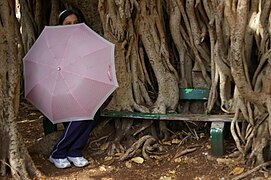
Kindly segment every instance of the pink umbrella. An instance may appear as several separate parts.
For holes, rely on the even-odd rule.
[[[25,98],[29,101],[54,123],[69,121],[92,119],[99,108],[118,86],[115,72],[114,57],[114,45],[96,33],[83,23],[79,24],[62,26],[46,26],[37,40],[23,59],[24,66],[25,86]]]

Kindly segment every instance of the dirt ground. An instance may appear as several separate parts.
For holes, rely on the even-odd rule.
[[[251,168],[229,156],[230,155],[234,154],[235,146],[229,134],[225,139],[226,154],[221,157],[214,157],[210,155],[209,129],[208,126],[201,128],[204,130],[198,133],[198,139],[193,136],[185,136],[189,138],[178,139],[178,136],[172,136],[171,140],[162,143],[164,150],[162,154],[151,156],[151,160],[145,161],[142,163],[138,162],[137,159],[132,159],[122,162],[118,161],[119,155],[112,157],[108,157],[104,155],[96,155],[94,150],[90,148],[85,149],[84,154],[90,161],[90,165],[83,168],[72,167],[67,169],[56,169],[48,160],[49,154],[39,152],[38,148],[34,149],[32,147],[39,141],[44,138],[41,115],[36,109],[24,102],[21,106],[20,116],[18,120],[19,129],[29,150],[34,162],[38,168],[46,177],[45,179],[58,179],[101,180],[167,180],[218,180],[231,179],[247,171]],[[269,172],[257,171],[244,179],[269,179]],[[193,151],[189,152],[185,153],[185,151]]]

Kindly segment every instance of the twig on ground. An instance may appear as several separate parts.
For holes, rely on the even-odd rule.
[[[175,154],[174,159],[186,154],[189,153],[196,151],[198,149],[195,147],[191,148],[188,148],[180,152],[179,153],[177,149],[177,153]]]
[[[182,145],[184,141],[190,137],[192,135],[186,135],[188,136],[184,137],[178,145],[178,146]]]

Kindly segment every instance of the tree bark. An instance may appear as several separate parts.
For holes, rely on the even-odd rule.
[[[3,0],[0,4],[0,20],[1,18],[0,39],[1,39],[0,46],[1,67],[0,72],[0,83],[1,99],[0,104],[1,108],[0,125],[0,136],[5,138],[0,138],[1,150],[0,158],[1,160],[1,174],[5,174],[7,168],[6,164],[10,164],[9,165],[13,179],[30,179],[34,177],[41,177],[41,174],[39,170],[37,170],[32,160],[27,151],[20,134],[17,130],[16,123],[16,118],[18,114],[18,109],[19,103],[18,99],[19,95],[20,77],[20,59],[18,59],[18,51],[19,46],[22,46],[21,42],[18,38],[17,33],[19,28],[15,14],[15,1]]]

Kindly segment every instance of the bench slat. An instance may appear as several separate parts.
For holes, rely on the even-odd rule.
[[[180,95],[179,99],[182,100],[208,100],[209,93],[209,89],[200,89],[184,88],[180,88]]]
[[[148,113],[128,112],[127,112],[105,111],[101,113],[102,118],[103,117],[107,117],[126,118],[145,119],[156,120],[170,120],[177,121],[175,120],[190,121],[200,121],[215,122],[231,122],[234,116],[233,114],[214,115],[200,114],[166,114]]]

